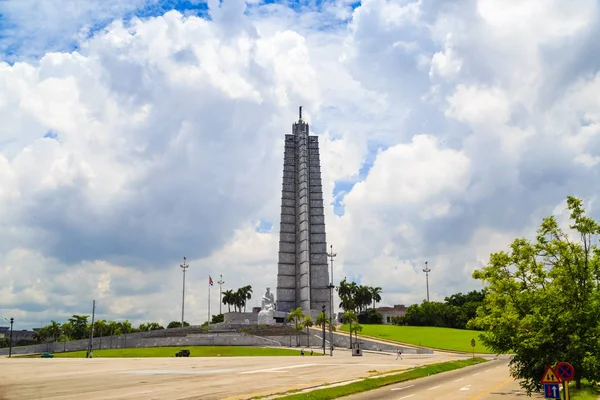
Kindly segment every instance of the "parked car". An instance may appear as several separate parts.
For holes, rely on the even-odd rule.
[[[54,355],[50,353],[45,353],[41,355],[41,358],[54,358]]]
[[[188,350],[179,350],[181,351],[177,352],[175,356],[178,357],[189,357],[190,355],[190,351]]]

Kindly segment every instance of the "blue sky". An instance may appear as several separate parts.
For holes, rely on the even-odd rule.
[[[181,283],[180,259],[188,257],[186,305],[191,322],[202,323],[207,314],[206,277],[223,275],[228,290],[250,283],[256,290],[250,306],[257,305],[264,286],[276,287],[284,134],[289,133],[300,104],[313,133],[319,135],[327,239],[338,254],[334,276],[360,279],[361,284],[383,287],[383,305],[419,303],[425,296],[424,262],[429,261],[431,297],[440,300],[453,293],[481,288],[471,273],[518,236],[531,237],[542,218],[553,213],[564,219],[564,200],[568,194],[582,197],[593,216],[598,216],[597,198],[600,162],[600,64],[597,49],[600,15],[596,0],[572,0],[567,8],[558,0],[499,3],[495,0],[412,1],[372,0],[360,3],[308,2],[245,4],[238,0],[211,3],[138,0],[2,0],[0,4],[0,81],[0,317],[15,316],[19,330],[88,310],[94,298],[104,319],[168,322],[178,318]]]

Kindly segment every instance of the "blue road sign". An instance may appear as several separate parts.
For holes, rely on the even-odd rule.
[[[556,399],[560,399],[560,392],[559,385],[557,384],[544,384],[544,393],[546,398]]]
[[[557,374],[562,381],[569,381],[573,380],[574,376],[574,367],[570,364],[566,362],[562,362],[558,363],[555,369],[556,374]]]

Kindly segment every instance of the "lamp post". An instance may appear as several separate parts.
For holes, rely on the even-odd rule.
[[[184,312],[185,292],[185,274],[186,270],[189,266],[189,264],[186,264],[186,258],[185,256],[183,258],[184,260],[183,264],[180,264],[181,269],[182,267],[183,273],[183,279],[182,300],[182,309],[181,326],[183,329],[184,325]]]
[[[10,319],[10,326],[9,345],[9,358],[11,357],[12,353],[12,341],[13,327],[14,319],[12,316]],[[6,318],[4,319],[8,321]]]
[[[334,246],[330,245],[330,252],[326,255],[330,258],[331,264],[331,281],[328,287],[330,291],[330,319],[329,323],[330,337],[330,356],[334,355],[333,354],[333,297],[333,290],[335,286],[333,282],[334,282],[334,258],[338,255],[335,253],[333,253],[333,247]]]
[[[222,286],[225,282],[225,280],[224,282],[221,274],[220,276],[220,280],[217,282],[220,286],[219,309],[219,314],[222,314]]]
[[[326,311],[326,307],[324,304],[322,307],[323,320],[322,329],[322,339],[323,355],[325,355],[326,347],[326,343],[325,336],[326,334],[325,329],[326,319],[325,321]]]
[[[425,267],[422,271],[426,273],[426,280],[427,296],[427,300],[429,303],[429,290],[428,279],[428,275],[431,271],[430,267],[429,269],[428,267],[428,263],[429,262],[425,261]]]

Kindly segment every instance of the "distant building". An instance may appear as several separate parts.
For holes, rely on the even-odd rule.
[[[404,305],[395,305],[392,307],[379,307],[375,309],[382,315],[384,324],[392,324],[392,317],[400,317],[406,314],[407,307]]]
[[[12,335],[12,340],[13,344],[15,344],[22,340],[30,340],[28,341],[34,340],[35,331],[21,330],[13,330]],[[10,338],[10,328],[2,326],[0,329],[0,339],[6,338]]]

